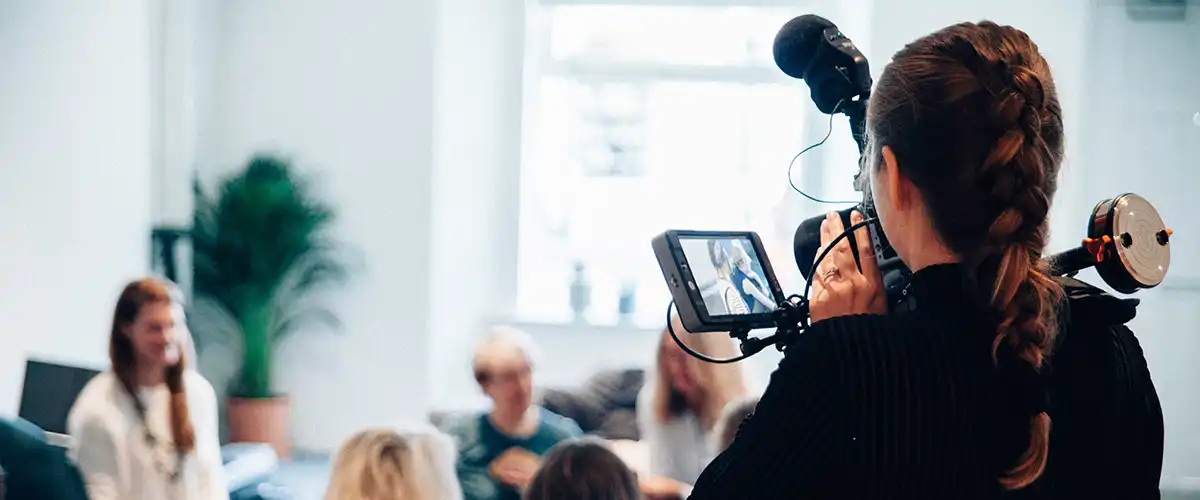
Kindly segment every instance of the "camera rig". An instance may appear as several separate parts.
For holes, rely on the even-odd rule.
[[[1088,217],[1085,234],[1079,246],[1043,259],[1053,277],[1074,276],[1083,269],[1095,267],[1102,280],[1118,293],[1129,294],[1161,284],[1169,269],[1171,231],[1150,202],[1137,194],[1126,193],[1097,203]],[[865,116],[872,83],[866,58],[833,23],[816,15],[804,15],[791,20],[781,28],[775,39],[774,58],[782,71],[809,84],[813,101],[824,114],[845,114],[849,118],[851,132],[861,154],[866,147]],[[671,317],[675,302],[671,302],[667,312],[667,329],[674,340],[686,353],[705,361],[717,363],[732,363],[749,357],[772,345],[781,351],[809,326],[809,293],[818,263],[843,239],[850,239],[855,259],[859,259],[854,242],[854,230],[864,226],[869,229],[891,312],[902,313],[913,307],[908,299],[910,272],[890,248],[872,210],[859,206],[838,211],[846,229],[822,250],[819,239],[820,223],[824,216],[813,217],[800,224],[795,235],[794,248],[797,263],[807,280],[804,294],[787,296],[770,316],[777,331],[765,337],[750,337],[751,328],[730,327],[729,335],[740,342],[741,355],[726,359],[714,359],[692,350],[681,341],[672,327]],[[867,219],[850,225],[850,212],[860,208]],[[856,191],[865,188],[860,181],[863,166],[860,160],[860,169],[853,179]]]

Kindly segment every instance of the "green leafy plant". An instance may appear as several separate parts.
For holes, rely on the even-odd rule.
[[[312,301],[312,293],[322,287],[344,283],[347,278],[347,267],[339,255],[339,246],[329,237],[328,230],[335,217],[335,211],[312,194],[308,180],[300,175],[288,161],[279,157],[260,155],[251,159],[243,171],[221,180],[214,199],[206,195],[199,181],[194,182],[195,206],[192,234],[194,268],[193,293],[198,307],[206,312],[204,319],[222,325],[206,325],[206,330],[240,334],[242,363],[229,388],[230,396],[242,398],[268,398],[276,396],[271,383],[272,358],[278,345],[302,327],[324,324],[336,331],[342,327],[336,314]]]

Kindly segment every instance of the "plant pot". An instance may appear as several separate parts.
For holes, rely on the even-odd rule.
[[[228,402],[229,437],[231,442],[252,443],[267,443],[274,449],[280,459],[289,458],[291,449],[289,437],[290,402],[287,397],[281,397],[246,399],[229,397]]]

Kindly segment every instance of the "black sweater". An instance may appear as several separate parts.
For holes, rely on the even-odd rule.
[[[1058,278],[1070,298],[1068,312],[1060,320],[1063,327],[1050,363],[1052,379],[1052,428],[1049,463],[1043,477],[1033,486],[1048,498],[1104,498],[1150,500],[1157,499],[1163,456],[1164,432],[1162,409],[1144,356],[1137,338],[1124,324],[1135,316],[1137,299],[1118,299],[1078,280]]]
[[[701,474],[690,499],[921,498],[995,498],[1002,493],[997,479],[1013,464],[1028,442],[1028,416],[1014,412],[990,356],[996,325],[974,294],[965,291],[962,265],[938,265],[916,272],[911,283],[917,311],[903,316],[863,315],[834,318],[816,323],[787,349],[753,415],[743,424],[732,444]]]

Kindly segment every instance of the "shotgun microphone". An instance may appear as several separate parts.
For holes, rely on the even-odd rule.
[[[1071,276],[1083,269],[1094,267],[1103,280],[1116,291],[1128,294],[1158,285],[1164,279],[1170,264],[1170,239],[1173,233],[1165,224],[1158,212],[1146,199],[1136,194],[1128,193],[1099,202],[1089,216],[1086,234],[1079,247],[1045,258],[1053,276]],[[781,28],[774,41],[773,56],[781,71],[808,84],[813,102],[823,114],[847,114],[861,156],[865,149],[865,113],[872,83],[867,60],[835,24],[819,16],[808,14],[794,18]],[[890,305],[895,310],[904,310],[904,293],[911,273],[891,248],[880,225],[874,224],[868,227]],[[793,241],[795,259],[804,279],[811,280],[810,271],[820,249],[820,224],[826,218],[823,214],[805,220],[797,227]],[[858,208],[866,218],[876,217],[868,203],[839,211],[844,227],[850,227],[850,212]],[[862,190],[860,160],[860,170],[854,180],[855,189]],[[847,240],[858,259],[854,235],[850,233]]]

